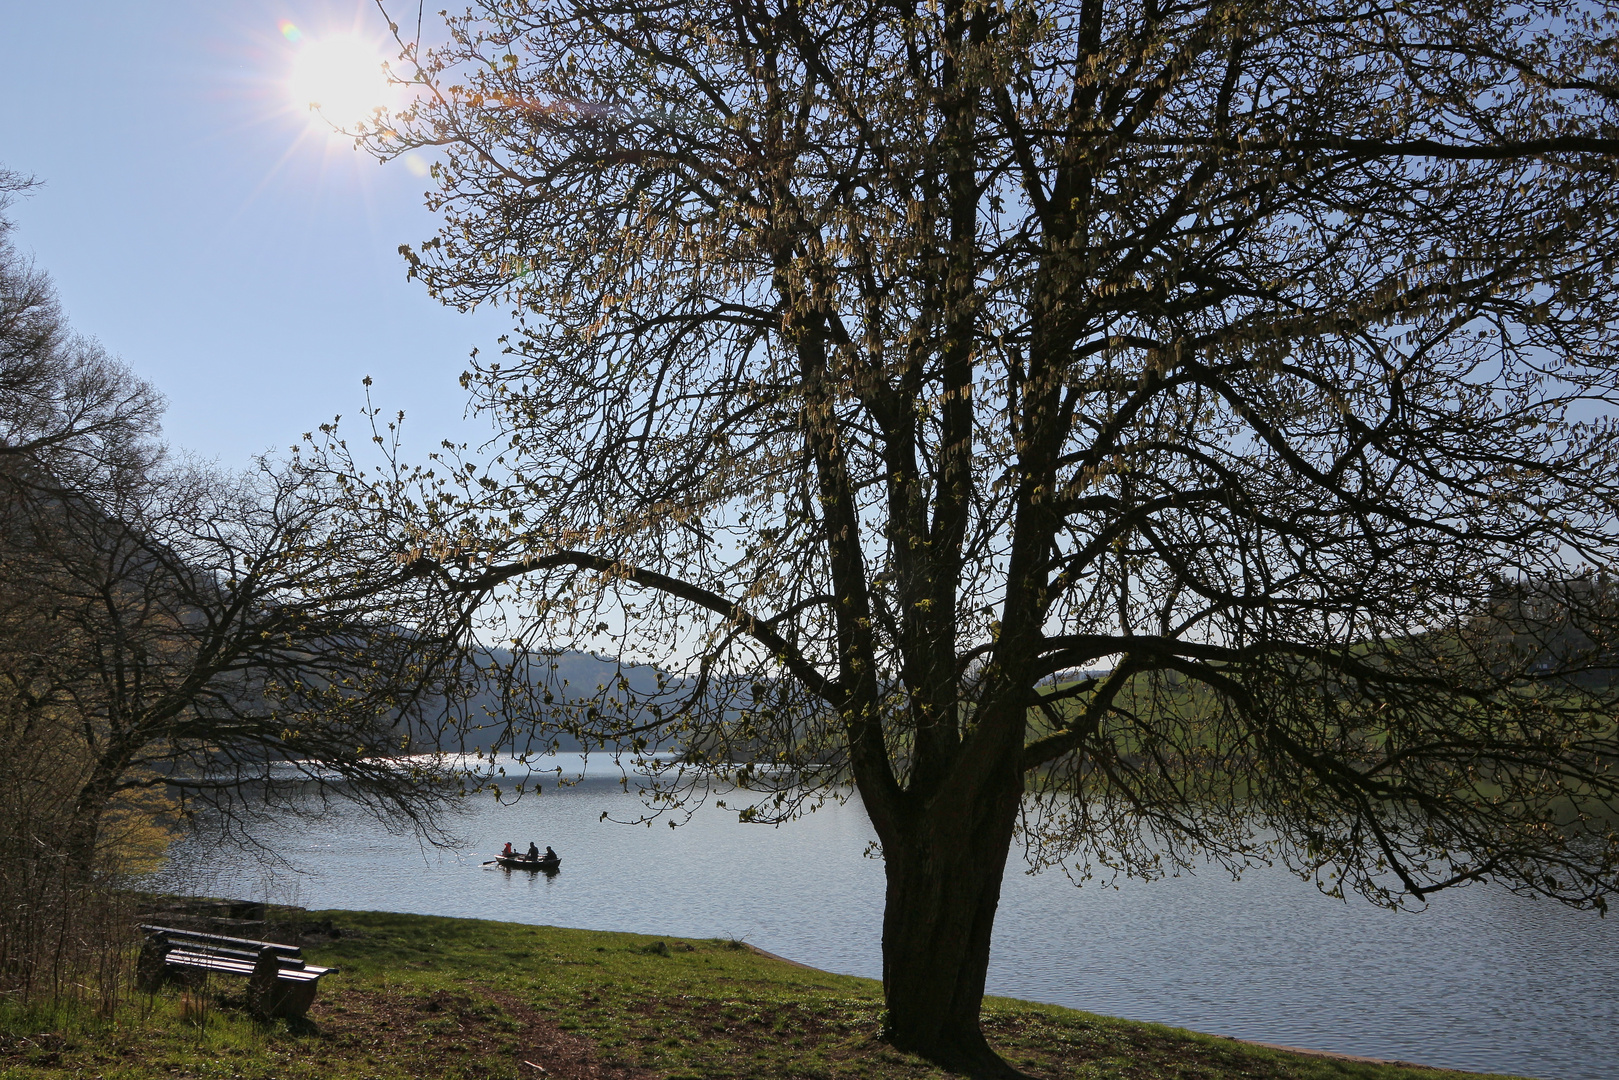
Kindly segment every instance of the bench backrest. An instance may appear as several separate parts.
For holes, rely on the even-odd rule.
[[[268,949],[279,956],[294,960],[301,960],[301,950],[298,946],[211,934],[188,930],[145,924],[141,924],[138,928],[151,937],[161,937],[172,943],[202,950],[219,952],[228,955],[239,954],[251,959],[257,957],[264,949]]]

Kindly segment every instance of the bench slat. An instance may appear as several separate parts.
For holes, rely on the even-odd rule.
[[[231,958],[223,958],[196,953],[173,950],[166,955],[164,962],[169,964],[251,975],[256,965]],[[308,965],[297,968],[279,967],[276,978],[289,981],[301,981],[314,980],[339,969],[332,967],[323,967]]]
[[[185,952],[242,960],[250,964],[257,963],[258,953],[242,949],[214,947],[192,942],[170,943],[171,950],[176,949]],[[285,966],[299,966],[303,963],[300,958],[276,954],[279,962]]]
[[[234,959],[172,950],[164,958],[164,963],[174,965],[229,972],[246,975],[253,974],[254,964]]]
[[[215,943],[222,947],[240,948],[256,956],[261,949],[269,948],[278,954],[301,958],[301,949],[295,945],[210,934],[178,928],[173,928],[141,923],[138,928],[148,934],[160,934],[173,940],[184,940],[205,943]]]

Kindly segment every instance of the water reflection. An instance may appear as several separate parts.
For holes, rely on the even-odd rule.
[[[1250,1039],[1461,1068],[1570,1080],[1606,1080],[1619,1074],[1619,924],[1482,886],[1440,896],[1422,913],[1389,913],[1358,900],[1334,901],[1280,870],[1260,870],[1236,882],[1218,871],[1157,882],[1077,889],[1060,874],[1025,875],[1015,857],[1008,870],[989,977],[989,991]],[[353,808],[335,808],[322,822],[290,821],[265,837],[301,874],[244,869],[238,852],[222,854],[203,837],[177,849],[167,881],[202,891],[325,907],[376,909],[694,937],[734,937],[820,968],[873,977],[880,975],[881,862],[862,856],[873,835],[859,805],[830,806],[782,828],[737,825],[733,813],[704,809],[680,829],[602,823],[600,814],[632,815],[636,800],[620,791],[615,773],[504,806],[490,800],[473,803],[457,826],[470,845],[460,854],[423,850],[409,837],[392,836]],[[564,863],[555,877],[481,865],[507,842],[555,846]]]

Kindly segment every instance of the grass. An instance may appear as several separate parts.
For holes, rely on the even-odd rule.
[[[750,1078],[793,1080],[919,1080],[947,1075],[880,1041],[880,984],[791,965],[725,940],[688,940],[398,914],[321,911],[352,936],[305,952],[311,961],[343,967],[327,979],[307,1021],[256,1023],[241,1008],[242,983],[234,980],[200,991],[133,996],[112,1021],[96,1021],[89,1010],[51,1013],[0,1004],[0,1080],[531,1080],[660,1080]],[[1004,1057],[1038,1077],[1102,1080],[1435,1080],[1461,1074],[1291,1054],[1156,1025],[1127,1022],[1050,1006],[993,997],[985,1002],[985,1031]]]

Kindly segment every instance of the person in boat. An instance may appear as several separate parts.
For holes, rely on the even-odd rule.
[[[508,841],[504,845],[501,856],[507,858],[515,857],[515,852],[512,843]]]
[[[526,857],[531,860],[537,860],[540,858],[538,849],[535,843],[531,841],[530,845],[529,845]]]
[[[547,862],[559,862],[559,857],[550,846],[547,846],[543,860]]]

